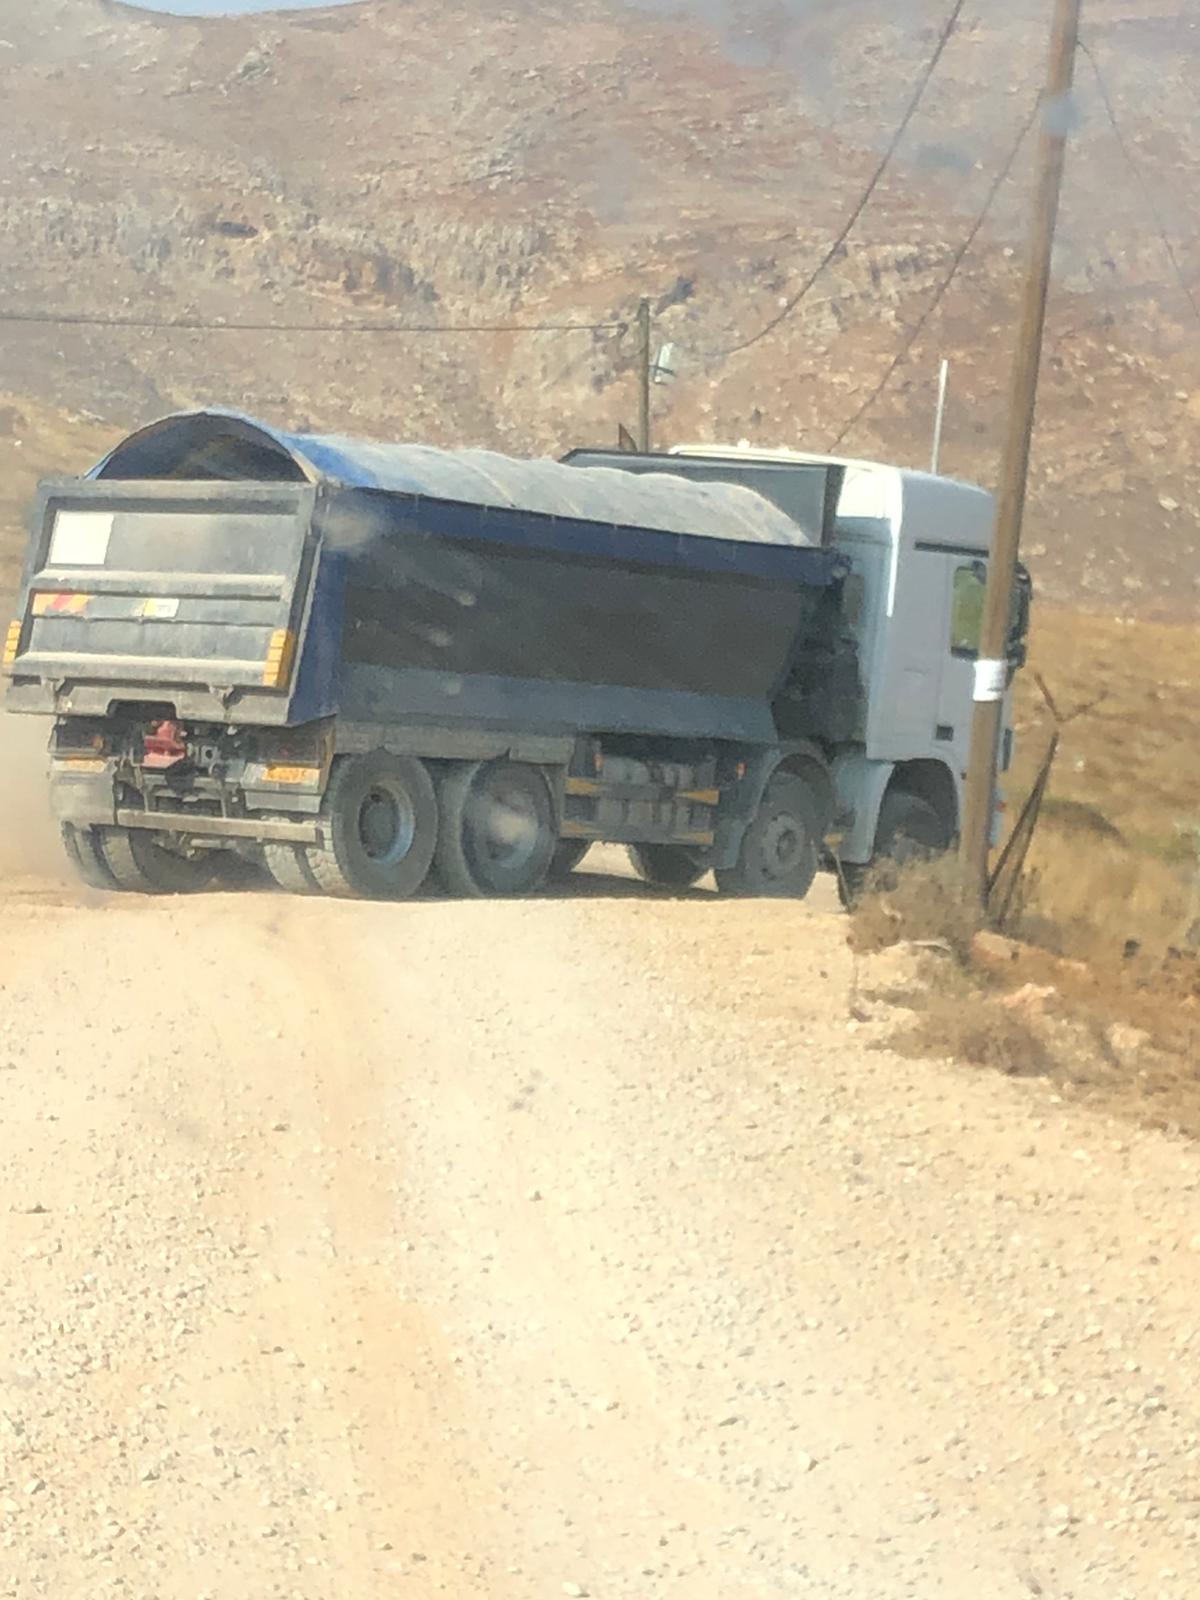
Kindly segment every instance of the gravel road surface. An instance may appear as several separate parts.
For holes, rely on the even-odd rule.
[[[788,1595],[920,1600],[1185,1600],[1200,1587],[1200,1157],[1194,1146],[1056,1102],[1051,1086],[892,1057],[876,1023],[852,1020],[843,924],[825,896],[808,908],[662,899],[628,884],[586,878],[573,895],[520,904],[354,905],[235,893],[172,901],[101,900],[15,872],[12,849],[0,912],[0,1596],[213,1600],[459,1597],[707,1600]]]

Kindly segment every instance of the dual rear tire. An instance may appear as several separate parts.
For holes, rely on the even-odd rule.
[[[192,893],[208,885],[216,868],[213,856],[193,856],[164,847],[148,830],[79,826],[68,823],[61,826],[64,851],[78,878],[89,888],[109,893],[119,891],[149,895],[172,895]]]
[[[524,763],[501,761],[456,764],[446,769],[437,790],[440,819],[433,871],[438,886],[447,894],[467,898],[520,896],[536,891],[547,879],[558,847],[553,798],[542,770]]]
[[[379,750],[368,756],[335,761],[322,809],[327,840],[322,846],[282,847],[267,853],[268,866],[282,886],[294,892],[320,892],[342,898],[405,899],[416,893],[428,875],[438,837],[438,805],[433,780],[423,762]]]
[[[536,891],[549,875],[558,847],[552,794],[542,771],[534,766],[505,760],[450,764],[440,770],[437,782],[423,761],[379,751],[364,757],[344,758],[335,764],[322,809],[326,838],[320,847],[269,843],[264,848],[266,865],[280,887],[290,893],[388,900],[410,899],[429,880],[448,895],[474,898],[523,895]]]

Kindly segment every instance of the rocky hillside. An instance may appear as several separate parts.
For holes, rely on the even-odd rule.
[[[956,35],[894,166],[837,264],[776,331],[735,354],[803,280],[857,200],[931,50],[945,7],[913,0],[600,0],[362,4],[333,10],[205,22],[149,15],[105,0],[0,0],[0,312],[267,323],[627,323],[640,292],[655,298],[659,336],[677,344],[680,381],[655,393],[660,440],[727,438],[828,449],[863,403],[939,287],[1027,113],[1042,73],[1048,2],[1016,0]],[[1088,33],[1144,187],[1121,150],[1086,58],[1053,312],[1029,545],[1045,589],[1063,599],[1124,610],[1187,609],[1197,599],[1200,478],[1189,443],[1200,414],[1200,326],[1156,229],[1162,221],[1186,278],[1195,264],[1200,155],[1193,80],[1200,0],[1092,0]],[[6,322],[4,386],[38,408],[99,414],[119,428],[196,400],[239,405],[291,423],[535,451],[609,439],[634,410],[630,331],[457,335],[220,333]],[[987,481],[995,474],[1031,154],[1028,140],[987,225],[907,362],[849,435],[847,449],[920,463],[927,455],[937,358],[955,362],[946,468]]]

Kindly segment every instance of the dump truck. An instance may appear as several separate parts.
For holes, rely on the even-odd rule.
[[[291,893],[403,899],[432,881],[454,896],[524,895],[574,868],[595,840],[623,844],[649,883],[683,889],[711,872],[722,894],[804,897],[822,867],[852,887],[878,858],[950,849],[959,826],[994,506],[983,489],[887,465],[778,451],[695,447],[655,455],[579,450],[556,462],[288,433],[237,413],[212,410],[167,418],[130,435],[86,476],[44,483],[36,503],[18,611],[3,645],[7,709],[48,718],[51,798],[74,869],[94,889],[178,894],[207,884],[223,851],[254,859]],[[1007,684],[1023,661],[1031,594],[1024,574],[1014,597]],[[1002,766],[1011,761],[1012,723],[1006,717]]]

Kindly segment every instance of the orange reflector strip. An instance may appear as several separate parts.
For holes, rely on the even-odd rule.
[[[2,664],[6,667],[10,666],[15,662],[19,648],[22,629],[21,621],[13,621],[8,628],[2,659]]]
[[[74,772],[97,773],[104,773],[107,769],[107,762],[103,758],[92,756],[69,755],[56,758],[58,765],[69,769]]]
[[[290,676],[296,643],[295,635],[289,630],[277,630],[272,636],[263,673],[263,685],[269,688],[280,688],[285,687]]]
[[[32,615],[38,617],[49,615],[83,615],[94,596],[89,594],[71,593],[47,593],[43,592],[33,595],[31,607]]]

